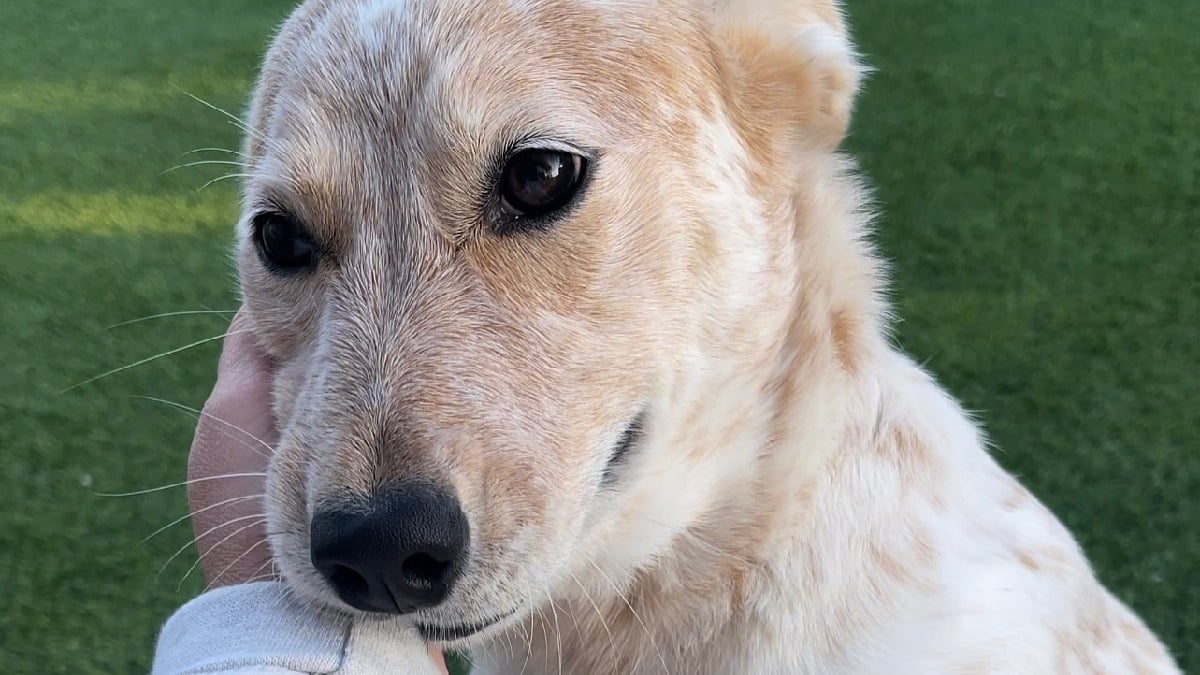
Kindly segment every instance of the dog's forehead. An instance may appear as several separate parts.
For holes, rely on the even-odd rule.
[[[535,135],[559,136],[585,144],[622,143],[616,132],[640,137],[664,125],[662,110],[685,108],[698,71],[693,66],[699,31],[688,32],[686,14],[680,7],[638,0],[327,0],[302,7],[281,33],[264,69],[263,88],[274,91],[274,101],[262,130],[264,157],[255,157],[262,175],[313,188],[307,192],[348,192],[345,188],[369,189],[367,172],[408,180],[397,172],[438,157],[461,164],[452,170],[472,171],[499,145]]]
[[[665,0],[325,0],[306,13],[303,7],[285,27],[281,38],[288,43],[292,64],[321,82],[323,76],[341,72],[346,66],[357,69],[394,68],[414,79],[426,76],[426,66],[457,73],[468,68],[523,63],[550,50],[584,57],[589,54],[621,55],[624,59],[606,66],[626,69],[640,57],[668,41],[660,40],[665,26],[676,23],[680,8]],[[593,76],[603,78],[605,67],[566,74],[584,79]]]

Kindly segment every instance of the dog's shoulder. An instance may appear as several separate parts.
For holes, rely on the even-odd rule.
[[[869,400],[847,403],[861,408],[840,440],[841,451],[826,469],[820,486],[807,495],[803,516],[790,523],[753,595],[754,624],[772,627],[750,638],[756,648],[746,651],[748,672],[877,672],[1034,673],[1178,673],[1164,647],[1139,619],[1100,584],[1079,545],[1057,518],[989,454],[983,434],[953,398],[917,365],[900,355],[881,361]],[[764,670],[765,657],[775,661]]]

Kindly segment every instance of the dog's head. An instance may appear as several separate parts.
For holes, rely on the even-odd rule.
[[[831,154],[844,134],[859,71],[831,0],[699,2],[695,0],[310,0],[286,22],[266,57],[249,119],[244,213],[238,231],[240,281],[252,327],[279,364],[275,401],[282,435],[267,481],[272,546],[285,578],[304,596],[343,609],[411,614],[429,637],[448,643],[518,619],[567,579],[594,565],[618,574],[646,564],[698,513],[706,478],[721,467],[721,458],[699,451],[709,440],[696,406],[721,379],[769,353],[795,280],[779,275],[792,234],[780,225],[807,157]]]

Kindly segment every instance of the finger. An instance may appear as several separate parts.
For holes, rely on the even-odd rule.
[[[189,478],[193,480],[188,490],[193,529],[205,581],[214,586],[248,581],[260,571],[269,571],[270,549],[264,542],[266,535],[263,494],[265,487],[266,457],[248,449],[254,442],[222,427],[206,414],[199,422],[189,461]],[[210,403],[204,410],[215,418],[234,411]],[[250,474],[239,477],[224,477],[238,474]]]
[[[433,661],[435,666],[448,675],[448,668],[446,664],[442,650],[433,646],[428,646],[430,656]]]
[[[270,550],[265,543],[265,525],[256,522],[263,513],[262,495],[266,483],[262,476],[219,478],[231,474],[263,474],[267,467],[269,455],[277,436],[270,406],[271,364],[258,347],[243,314],[239,312],[232,321],[219,364],[217,382],[203,410],[189,456],[188,472],[191,483],[188,491],[193,525],[205,578],[212,585],[246,582],[263,570],[269,570]]]
[[[254,374],[273,371],[273,364],[270,357],[260,344],[258,336],[254,333],[249,316],[243,308],[235,314],[230,323],[223,341],[223,348],[218,364],[218,378],[216,387],[217,391],[241,389]]]

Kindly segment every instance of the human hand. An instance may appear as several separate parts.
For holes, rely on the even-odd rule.
[[[256,343],[244,313],[238,312],[228,328],[218,366],[218,378],[199,419],[188,462],[188,494],[191,520],[203,575],[209,588],[273,578],[270,551],[266,536],[264,492],[267,465],[278,435],[271,407],[272,364]]]
[[[273,565],[267,537],[264,500],[266,471],[278,434],[271,406],[272,363],[256,342],[244,313],[240,312],[233,319],[227,332],[218,366],[217,382],[201,414],[189,456],[188,469],[188,495],[193,529],[202,571],[208,588],[273,579]],[[440,650],[430,647],[431,658],[444,673],[446,668]]]

